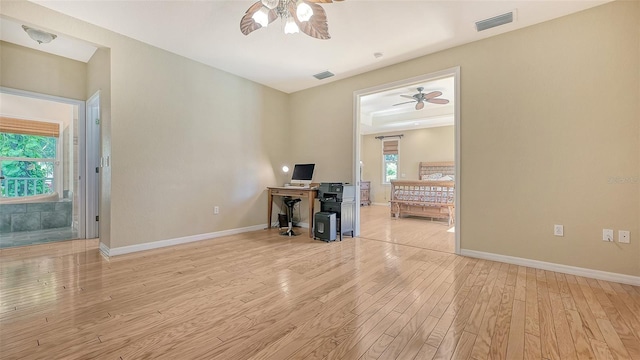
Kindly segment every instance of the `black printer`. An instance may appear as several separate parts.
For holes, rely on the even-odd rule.
[[[341,183],[321,183],[318,189],[318,197],[321,202],[336,202],[351,201],[355,201],[355,187],[352,185]]]

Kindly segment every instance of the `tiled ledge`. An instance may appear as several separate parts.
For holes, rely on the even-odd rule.
[[[30,203],[22,204],[4,204],[0,205],[0,233],[5,233],[25,231],[29,231],[67,227],[71,225],[72,217],[72,202],[66,199],[55,202]]]

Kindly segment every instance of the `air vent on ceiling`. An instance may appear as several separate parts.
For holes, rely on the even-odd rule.
[[[313,75],[316,79],[321,80],[335,75],[329,71],[325,71],[314,75]]]
[[[513,22],[514,14],[513,12],[503,14],[487,19],[476,22],[476,28],[478,32]]]

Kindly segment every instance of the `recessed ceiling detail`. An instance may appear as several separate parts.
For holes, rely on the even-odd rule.
[[[453,76],[440,79],[406,85],[399,88],[392,89],[360,97],[361,133],[368,134],[442,126],[449,126],[454,124],[454,114],[455,84]],[[432,99],[450,99],[445,103],[436,104],[422,100],[423,107],[420,111],[416,111],[414,106],[393,106],[402,97],[414,99],[410,103],[417,103],[416,99],[408,94],[416,94],[416,88],[423,88],[419,93],[425,95],[435,92],[437,96]]]

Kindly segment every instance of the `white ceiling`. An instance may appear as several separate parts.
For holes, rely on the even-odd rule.
[[[452,1],[419,0],[407,1],[353,0],[322,5],[327,13],[331,40],[319,40],[303,34],[283,35],[282,22],[278,20],[265,29],[259,29],[245,37],[239,30],[240,19],[254,1],[197,1],[187,0],[171,1],[149,0],[121,1],[60,1],[34,0],[34,2],[82,20],[288,93],[316,86],[452,47],[545,21],[602,4],[611,0],[577,0],[555,1],[536,0]],[[516,9],[516,19],[513,23],[479,33],[475,31],[474,22]],[[336,73],[335,77],[319,81],[311,76],[326,70]],[[372,55],[379,51],[385,55],[378,59]]]
[[[319,40],[303,34],[284,35],[282,20],[277,20],[265,29],[259,29],[245,37],[239,30],[239,21],[254,1],[135,0],[125,1],[103,0],[69,1],[31,0],[44,6],[110,30],[288,93],[316,86],[473,41],[511,31],[605,3],[611,0],[572,0],[560,1],[528,0],[522,1],[500,0],[449,1],[417,0],[408,1],[350,0],[322,5],[327,13],[331,40]],[[454,121],[454,84],[453,78],[413,84],[361,97],[361,133],[367,134],[451,125]],[[0,39],[77,60],[87,62],[96,50],[93,45],[62,35],[49,44],[36,44],[21,28],[22,23],[0,18]],[[451,100],[447,105],[426,104],[423,110],[415,110],[413,104],[393,105],[408,100],[399,95],[414,95],[420,85],[426,93],[435,90],[443,92],[441,97]],[[515,22],[479,33],[474,29],[476,21],[502,14],[515,10]],[[324,80],[316,80],[312,75],[326,70],[337,75]],[[381,58],[373,57],[376,52],[384,53]],[[37,28],[39,24],[25,24]]]
[[[47,52],[56,55],[65,57],[82,62],[88,62],[98,48],[86,42],[71,38],[67,36],[55,34],[59,36],[48,44],[40,44],[30,38],[28,34],[23,30],[22,25],[38,28],[37,24],[28,24],[4,18],[0,18],[0,40],[16,44],[33,49]]]

